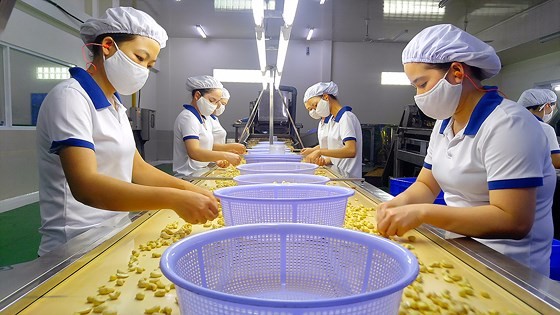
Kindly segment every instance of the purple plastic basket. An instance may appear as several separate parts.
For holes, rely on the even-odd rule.
[[[261,162],[257,163],[254,163],[239,165],[237,167],[241,175],[250,174],[278,173],[288,173],[309,174],[313,174],[318,167],[318,165],[310,163],[292,162]]]
[[[228,187],[215,190],[214,194],[220,199],[225,225],[229,226],[256,223],[277,223],[281,222],[306,223],[343,227],[348,197],[354,195],[354,190],[345,187],[309,184],[259,184],[257,185],[247,185]]]
[[[261,163],[266,162],[300,162],[303,158],[303,156],[296,154],[291,153],[281,154],[257,153],[253,153],[244,155],[245,160],[247,164]]]
[[[270,183],[276,183],[281,184],[290,183],[313,184],[318,184],[323,185],[330,181],[328,177],[316,175],[304,174],[297,174],[275,173],[268,173],[266,174],[251,174],[241,175],[234,177],[234,181],[239,185],[265,184]]]
[[[369,234],[345,229],[318,225],[284,223],[280,224],[256,224],[222,228],[191,236],[169,247],[161,257],[160,266],[163,273],[176,287],[181,314],[204,315],[226,314],[230,315],[247,314],[315,315],[346,314],[350,315],[397,314],[403,289],[417,278],[419,268],[417,260],[411,252],[389,240]]]

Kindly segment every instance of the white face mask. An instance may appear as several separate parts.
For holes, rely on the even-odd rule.
[[[326,117],[330,115],[330,106],[329,102],[323,99],[321,99],[318,103],[316,108],[316,112],[319,116],[323,117]]]
[[[149,74],[149,69],[142,66],[132,60],[118,48],[116,42],[115,45],[117,52],[107,59],[104,57],[104,67],[108,79],[118,93],[124,95],[130,95],[141,89],[147,81]]]
[[[318,115],[315,109],[313,109],[308,112],[309,114],[312,118],[317,120],[322,118],[319,114]]]
[[[462,89],[462,84],[453,85],[446,80],[447,72],[443,77],[431,90],[419,95],[414,96],[415,102],[424,114],[432,118],[441,120],[451,117],[457,109],[461,95]]]
[[[551,109],[551,112],[547,114],[546,111],[546,105],[544,105],[544,108],[545,112],[543,117],[543,121],[547,123],[551,120],[554,115],[554,109]]]
[[[208,116],[210,115],[216,110],[217,106],[205,98],[204,97],[200,97],[197,101],[198,111],[199,109],[200,114],[204,116]]]
[[[224,105],[220,105],[215,111],[214,114],[215,116],[219,116],[225,111],[225,107]]]

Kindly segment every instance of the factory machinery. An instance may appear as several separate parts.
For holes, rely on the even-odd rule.
[[[303,142],[300,136],[300,130],[304,125],[296,123],[297,90],[294,87],[281,85],[276,89],[261,90],[256,100],[250,103],[250,114],[245,122],[241,121],[234,124],[235,130],[235,141],[245,144],[252,139],[265,139],[270,140],[274,137],[284,140],[289,139],[295,148],[303,148]],[[238,133],[241,128],[241,134]]]
[[[62,247],[34,261],[0,271],[0,314],[123,314],[179,314],[175,289],[158,268],[161,255],[168,245],[182,238],[211,229],[220,228],[223,224],[223,217],[202,225],[187,225],[171,210],[136,213],[132,222],[116,229],[107,227],[90,230],[74,239]],[[558,314],[560,310],[560,284],[533,271],[469,238],[446,240],[441,237],[440,231],[429,226],[422,226],[393,241],[409,249],[420,259],[420,276],[404,291],[400,314]],[[333,181],[328,185],[340,185],[354,189],[357,194],[349,199],[345,228],[375,233],[375,210],[378,204],[393,197],[370,184]],[[213,170],[194,175],[211,178],[236,176],[235,168]],[[199,179],[194,184],[211,189],[233,185],[232,181]],[[335,178],[341,176],[329,168],[319,168],[319,174]]]

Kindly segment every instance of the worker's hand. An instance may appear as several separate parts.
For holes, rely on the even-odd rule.
[[[227,144],[228,151],[233,153],[240,154],[245,154],[246,152],[246,148],[243,144],[237,143],[229,143],[231,144]]]
[[[314,148],[303,148],[300,153],[304,156],[308,156],[308,155],[316,150],[317,150],[317,149],[313,147]]]
[[[224,156],[223,155],[223,159],[230,163],[231,165],[236,166],[240,164],[241,162],[241,156],[237,154],[229,152],[223,152]]]
[[[408,231],[417,227],[423,223],[421,218],[422,218],[423,205],[421,204],[408,205],[397,207],[390,207],[390,202],[380,204],[377,210],[377,231],[381,236],[388,237],[396,235],[398,236],[402,236]]]
[[[216,165],[221,168],[226,168],[231,164],[226,160],[218,160],[217,162],[216,160]]]
[[[187,222],[194,224],[204,223],[206,221],[215,219],[218,215],[218,203],[216,199],[213,195],[209,196],[197,192],[181,190],[177,190],[179,195],[175,198],[175,205],[173,209],[179,216]]]
[[[319,158],[316,164],[320,166],[324,166],[328,165],[327,159],[324,157],[319,157]]]
[[[306,159],[311,163],[317,164],[320,165],[319,162],[320,164],[321,155],[320,150],[316,150],[314,151],[308,155],[307,155]]]

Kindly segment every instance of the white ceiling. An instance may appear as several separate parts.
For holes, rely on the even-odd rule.
[[[422,29],[430,25],[442,23],[451,23],[476,34],[532,7],[548,1],[546,0],[447,0],[444,14],[440,16],[427,16],[419,14],[418,6],[437,5],[440,0],[327,0],[323,6],[318,0],[300,0],[290,39],[305,39],[309,27],[315,28],[313,40],[328,40],[350,42],[360,42],[366,40],[389,42],[393,41],[406,42]],[[131,5],[136,2],[137,7],[150,13],[164,26],[170,37],[199,38],[195,24],[201,24],[210,38],[231,39],[255,39],[253,16],[250,10],[233,12],[218,11],[214,10],[214,0],[162,0],[158,1],[142,0],[120,0],[121,5]],[[265,23],[266,35],[274,40],[267,42],[267,46],[275,46],[274,39],[278,38],[280,27],[282,23],[281,15],[284,0],[276,0],[276,11],[266,11]],[[394,7],[400,10],[415,5],[417,9],[398,17],[391,17],[384,14],[384,7]],[[368,22],[368,37],[366,37],[366,18]],[[515,59],[516,52],[514,51],[510,59]],[[484,38],[490,42],[493,38]],[[529,50],[524,49],[524,56]],[[552,46],[554,50],[558,46]]]

